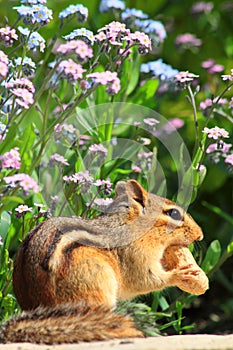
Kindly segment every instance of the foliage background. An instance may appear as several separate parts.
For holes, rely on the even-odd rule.
[[[174,0],[168,1],[163,0],[151,1],[147,0],[139,1],[126,1],[127,7],[140,9],[154,19],[162,20],[167,30],[167,37],[163,45],[154,52],[143,57],[144,62],[161,58],[167,63],[180,70],[188,70],[200,76],[201,91],[197,97],[197,104],[212,94],[216,95],[225,87],[220,78],[220,74],[209,74],[201,67],[201,63],[211,57],[219,64],[223,64],[225,75],[233,66],[233,5],[231,1],[213,0],[214,7],[210,14],[203,14],[195,19],[190,13],[190,8],[196,2],[191,0],[185,1]],[[199,244],[198,249],[205,254],[207,248],[212,241],[219,240],[224,251],[233,237],[232,221],[226,219],[226,215],[232,218],[233,210],[233,178],[232,174],[223,163],[213,164],[206,159],[205,163],[208,169],[207,175],[199,190],[195,201],[188,210],[203,229],[205,236],[205,240]],[[205,295],[199,298],[189,305],[188,309],[184,311],[185,319],[183,324],[189,324],[194,321],[198,322],[194,332],[222,332],[229,331],[233,322],[233,282],[232,259],[228,259],[216,272],[211,275],[211,288]],[[167,92],[163,94],[157,92],[150,101],[150,107],[168,118],[178,117],[183,119],[185,123],[180,133],[191,153],[193,148],[195,135],[194,134],[192,110],[191,106],[185,98],[186,92]],[[98,28],[115,19],[114,15],[99,13],[99,1],[78,1],[89,8],[89,16],[87,27],[96,32]],[[192,47],[186,50],[179,50],[175,45],[175,38],[180,34],[188,32],[195,34],[203,43],[199,49]],[[12,24],[18,15],[12,10],[12,6],[18,5],[18,1],[1,0],[0,5],[0,21],[6,16]],[[168,189],[168,196],[172,196],[176,189],[174,185],[173,172],[161,153],[160,160],[166,170]],[[70,1],[56,1],[56,7],[53,0],[47,2],[48,8],[53,8],[55,18],[61,10],[70,5]],[[45,39],[50,37],[57,29],[59,24],[53,21],[39,31]],[[226,128],[230,132],[232,142],[233,126],[217,114],[211,124]],[[200,125],[204,125],[205,118],[199,110],[198,115]],[[72,23],[65,28],[66,34],[75,28]],[[174,300],[174,296],[170,297],[169,291],[164,294],[169,299]],[[146,298],[147,305],[152,301],[150,296]],[[11,252],[13,257],[15,247],[14,245]],[[228,97],[233,96],[230,91]],[[33,114],[29,117],[33,121]],[[139,104],[144,102],[142,98]],[[5,23],[0,23],[2,27]]]

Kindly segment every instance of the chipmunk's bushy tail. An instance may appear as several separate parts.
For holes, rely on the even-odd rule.
[[[3,326],[0,332],[0,342],[20,342],[43,343],[47,344],[70,343],[85,341],[105,340],[117,338],[142,337],[143,335],[140,331],[136,329],[132,319],[130,317],[115,313],[105,306],[90,307],[81,305],[66,304],[51,308],[47,307],[40,307],[31,311],[24,311],[17,316],[7,321]]]

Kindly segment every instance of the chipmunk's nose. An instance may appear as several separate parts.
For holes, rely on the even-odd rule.
[[[195,240],[198,240],[199,241],[203,239],[203,233],[201,229],[200,227],[196,233],[197,233]]]

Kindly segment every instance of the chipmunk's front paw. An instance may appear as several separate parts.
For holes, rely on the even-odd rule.
[[[171,280],[170,278],[171,285],[174,285],[187,292],[193,294],[203,294],[208,288],[208,279],[204,272],[197,264],[194,258],[188,248],[183,246],[171,246],[166,249],[163,257],[162,266],[164,266],[165,271],[169,272],[171,275]]]

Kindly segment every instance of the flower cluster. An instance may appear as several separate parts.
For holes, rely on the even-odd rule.
[[[199,75],[194,74],[187,71],[183,72],[181,72],[177,73],[174,77],[178,84],[180,85],[187,84],[191,83],[191,82],[199,77]]]
[[[1,165],[3,168],[20,169],[21,163],[21,159],[18,146],[14,148],[4,154],[0,156],[1,164]]]
[[[215,139],[213,140],[218,140],[222,138],[229,138],[229,132],[224,129],[217,126],[213,127],[215,128],[209,128],[205,127],[203,131],[203,133],[207,134],[207,137],[210,138]]]
[[[73,40],[69,41],[64,44],[59,45],[59,46],[56,51],[64,55],[71,54],[75,53],[79,62],[83,63],[88,59],[92,58],[93,56],[93,51],[84,41],[80,40]]]
[[[216,98],[212,99],[208,98],[201,102],[199,107],[200,109],[200,110],[204,111],[210,108],[213,104],[218,103],[218,105],[223,105],[227,103],[229,101],[225,98],[214,97]]]
[[[7,27],[0,28],[0,42],[2,42],[6,45],[4,46],[12,46],[14,42],[14,40],[17,40],[18,38],[18,34],[17,36],[16,31],[15,29],[11,29],[8,25]]]
[[[128,29],[124,23],[114,21],[106,25],[98,30],[98,34],[95,37],[97,41],[102,43],[109,44],[116,46],[122,46],[126,41],[126,50],[133,46],[138,46],[138,53],[142,54],[146,53],[152,49],[151,45],[151,41],[149,37],[145,33],[137,31],[133,33]]]
[[[39,186],[35,180],[30,176],[29,175],[24,173],[19,173],[21,174],[16,174],[12,176],[8,176],[4,177],[4,181],[12,187],[14,187],[13,188],[18,186],[22,188],[25,191],[31,190],[35,193],[38,193],[39,191]]]
[[[94,178],[91,176],[89,171],[83,171],[85,172],[80,171],[80,172],[73,174],[70,176],[64,176],[63,179],[66,182],[72,182],[81,184],[86,183],[90,183],[91,185],[94,181]]]
[[[141,64],[140,72],[147,74],[152,74],[152,76],[157,77],[162,81],[168,80],[173,80],[175,75],[178,74],[179,71],[171,66],[163,62],[162,59],[157,59],[159,60],[152,61],[145,63]]]
[[[89,151],[90,153],[99,154],[104,155],[102,156],[106,157],[108,150],[101,144],[93,144],[93,145],[89,147]]]
[[[185,33],[177,36],[175,42],[176,46],[185,50],[186,49],[192,49],[195,47],[200,47],[202,44],[202,40],[197,38],[194,34],[189,33]]]
[[[88,9],[84,6],[82,4],[78,4],[76,5],[71,5],[66,8],[59,13],[59,18],[62,19],[70,17],[68,18],[76,18],[78,22],[84,22],[87,20],[88,16]]]
[[[209,59],[207,60],[203,62],[202,62],[201,66],[206,69],[209,74],[212,74],[222,72],[224,70],[224,66],[217,64],[216,64],[215,60],[211,59]]]
[[[81,29],[76,29],[74,30],[69,34],[65,36],[64,37],[65,40],[81,39],[89,45],[93,45],[95,41],[95,38],[93,32],[85,28],[79,28]]]
[[[125,9],[125,5],[124,1],[118,0],[101,0],[99,7],[100,12],[106,12],[110,10],[110,9],[123,10]]]
[[[28,6],[22,5],[18,7],[14,7],[14,9],[18,12],[19,16],[23,18],[23,22],[27,25],[35,24],[36,23],[40,25],[41,26],[45,25],[50,22],[50,21],[53,17],[52,14],[52,10],[51,10],[45,6],[37,3],[35,4],[31,3],[27,5],[31,5],[33,6]]]
[[[28,109],[31,104],[33,104],[34,100],[33,97],[33,93],[36,91],[32,82],[26,78],[21,78],[19,79],[11,80],[8,82],[4,82],[4,86],[9,89],[12,94],[17,97],[14,101],[21,107]]]
[[[61,155],[57,153],[56,153],[52,155],[51,154],[49,164],[50,166],[54,166],[56,164],[69,165],[69,162]]]
[[[36,51],[38,47],[41,52],[44,52],[45,46],[45,41],[43,37],[37,32],[29,32],[31,31],[27,28],[24,28],[20,26],[19,25],[18,29],[24,38],[23,40],[27,40],[27,48],[30,50]]]
[[[87,78],[92,80],[93,83],[102,85],[106,85],[106,92],[111,95],[118,93],[120,89],[120,80],[117,76],[117,73],[115,72],[105,71],[107,72],[97,72],[89,74],[86,76]]]
[[[77,79],[81,79],[83,76],[83,74],[86,70],[82,68],[81,64],[75,63],[72,59],[68,59],[61,62],[58,66],[58,70],[63,72],[64,76],[63,74],[62,77],[73,83],[73,82],[75,83]]]
[[[227,165],[228,164],[231,166],[233,166],[233,153],[230,153],[230,149],[232,148],[232,144],[228,143],[225,143],[223,140],[219,139],[218,139],[216,143],[213,143],[208,146],[206,150],[206,154],[208,154],[211,161],[215,163],[217,163],[220,161],[221,157]]]
[[[206,14],[210,12],[213,8],[213,6],[214,6],[212,2],[205,2],[201,1],[199,2],[195,2],[195,3],[191,8],[191,13],[194,14],[206,13]]]
[[[17,58],[12,60],[10,64],[10,67],[15,67],[13,68],[17,70],[17,68],[21,67],[22,68],[22,72],[25,76],[29,77],[30,76],[35,72],[36,66],[35,62],[30,58],[26,56],[24,58],[20,57]]]
[[[227,75],[222,75],[222,79],[225,81],[233,81],[233,69],[231,69],[231,74]]]
[[[0,50],[0,79],[2,75],[3,78],[5,78],[8,72],[8,67],[9,61],[8,57],[4,52]]]

